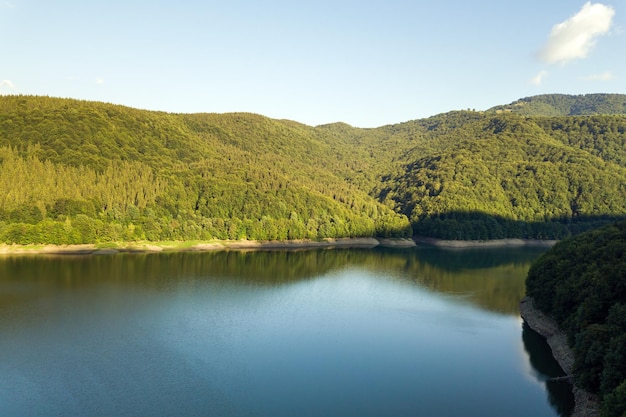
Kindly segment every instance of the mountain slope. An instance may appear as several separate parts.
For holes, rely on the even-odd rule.
[[[417,234],[450,239],[479,239],[513,237],[540,238],[560,238],[606,221],[602,219],[626,215],[626,168],[622,144],[625,139],[626,119],[615,116],[597,119],[584,118],[530,119],[512,114],[493,115],[468,112],[454,112],[424,120],[428,137],[406,154],[404,168],[400,173],[385,178],[376,190],[376,195],[409,217]],[[599,133],[593,141],[587,142],[584,135],[567,135],[564,131],[572,130],[583,122],[594,126]]]
[[[510,104],[493,107],[487,111],[500,112],[512,112],[527,116],[561,116],[626,114],[626,95],[622,94],[596,94],[576,95],[554,94],[547,94],[523,98]]]
[[[392,236],[410,233],[407,220],[340,177],[342,154],[332,154],[329,145],[311,135],[312,128],[281,122],[250,114],[210,115],[176,115],[143,111],[99,103],[32,97],[0,97],[0,196],[0,234],[8,242],[35,243],[51,241],[57,243],[145,239],[273,239],[387,235]]]
[[[460,111],[373,129],[360,129],[339,123],[314,127],[287,120],[275,120],[249,113],[211,114],[166,114],[101,103],[43,97],[1,96],[0,107],[0,241],[11,243],[68,243],[146,239],[283,239],[355,236],[408,236],[414,231],[421,235],[459,239],[482,239],[504,237],[559,238],[626,215],[626,117],[616,115],[594,116],[528,117],[510,113]]]

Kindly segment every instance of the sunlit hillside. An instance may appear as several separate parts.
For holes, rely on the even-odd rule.
[[[313,127],[294,122],[245,113],[215,114],[172,114],[140,110],[104,103],[30,96],[0,96],[0,240],[9,243],[76,243],[130,240],[287,239],[370,236],[409,236],[415,234],[454,239],[485,239],[506,237],[559,238],[626,216],[626,117],[618,115],[532,117],[511,113],[479,112],[451,112],[424,119],[372,129],[359,129],[340,123]]]

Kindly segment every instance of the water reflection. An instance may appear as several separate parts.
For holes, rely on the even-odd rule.
[[[393,278],[406,281],[442,293],[464,297],[470,302],[491,311],[517,316],[519,300],[525,295],[524,278],[531,263],[543,251],[536,249],[460,250],[444,250],[433,248],[403,250],[377,249],[282,251],[227,251],[200,253],[192,252],[150,254],[122,254],[106,256],[20,256],[0,258],[0,305],[23,302],[40,293],[61,287],[78,289],[104,282],[139,286],[157,291],[167,289],[173,277],[187,279],[232,280],[240,284],[260,286],[276,286],[308,279],[335,271],[356,266]]]
[[[334,250],[136,254],[101,256],[0,257],[0,405],[5,415],[62,416],[107,414],[121,416],[143,414],[158,415],[335,415],[339,416],[394,415],[488,416],[493,415],[553,417],[560,403],[547,404],[544,385],[538,385],[519,371],[530,359],[520,358],[521,344],[517,305],[523,295],[526,270],[541,251],[529,250],[450,251],[423,249]],[[527,347],[535,377],[546,374],[531,348]]]
[[[548,396],[548,400],[558,413],[560,417],[570,417],[574,408],[574,397],[572,391],[571,386],[568,382],[551,380],[551,378],[565,376],[565,373],[553,357],[549,346],[544,338],[524,323],[523,325],[522,338],[525,350],[532,368],[532,375],[536,380],[545,385]]]

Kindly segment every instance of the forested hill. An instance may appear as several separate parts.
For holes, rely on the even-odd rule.
[[[401,156],[403,164],[399,171],[383,176],[375,191],[378,198],[409,217],[416,234],[452,239],[480,239],[514,237],[537,238],[560,238],[603,224],[613,218],[623,218],[626,213],[626,116],[591,116],[532,118],[511,114],[496,114],[469,112],[454,112],[407,124],[406,129],[422,128],[423,132],[412,148]]]
[[[626,221],[585,233],[559,243],[537,260],[530,270],[526,282],[527,294],[534,298],[535,305],[547,314],[555,318],[560,328],[564,330],[575,355],[574,376],[578,385],[588,391],[598,393],[602,400],[602,415],[606,417],[618,417],[626,415],[626,281]]]
[[[523,98],[510,104],[493,107],[490,111],[501,111],[512,112],[528,116],[557,116],[590,115],[626,114],[626,95],[622,94],[596,94],[576,95],[554,94],[547,94]]]
[[[11,243],[72,243],[129,240],[284,239],[365,236],[408,236],[413,232],[434,237],[472,239],[507,237],[559,238],[626,215],[626,120],[625,116],[527,117],[512,113],[476,112],[454,112],[374,129],[359,129],[340,123],[313,127],[294,122],[244,113],[218,114],[167,114],[95,102],[28,96],[0,96],[0,241]]]
[[[368,169],[347,145],[334,140],[332,146],[324,135],[312,128],[295,123],[273,120],[253,114],[198,115],[179,115],[145,111],[109,104],[40,97],[0,96],[0,238],[6,242],[31,243],[43,242],[76,243],[99,241],[194,239],[285,239],[363,236],[408,236],[411,232],[406,217],[381,204],[363,190],[346,180],[347,174]]]

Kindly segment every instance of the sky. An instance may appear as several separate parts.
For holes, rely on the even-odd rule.
[[[97,1],[79,0],[0,0],[0,94],[42,95],[101,101],[145,109],[179,113],[253,112],[277,119],[291,119],[311,126],[341,121],[357,127],[374,127],[427,117],[454,110],[482,110],[538,94],[626,93],[626,0],[608,0],[604,2],[528,0],[513,2],[498,0],[377,1],[327,0],[203,1],[119,0]]]

